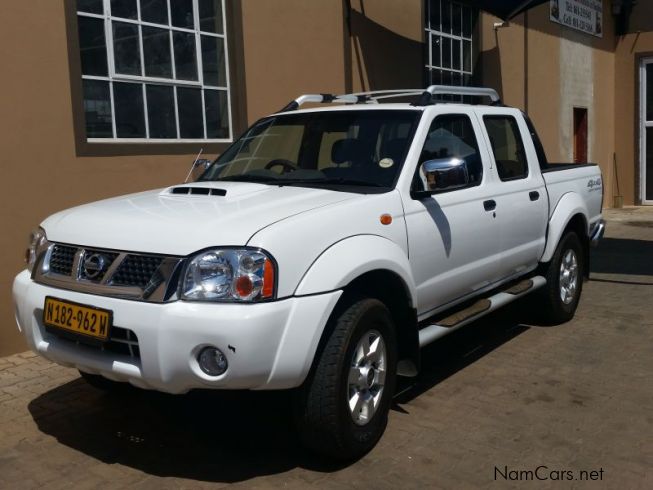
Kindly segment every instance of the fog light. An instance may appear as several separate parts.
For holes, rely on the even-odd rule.
[[[211,376],[220,376],[228,369],[228,362],[226,356],[218,349],[214,347],[205,347],[198,354],[197,359],[200,367],[203,372]]]

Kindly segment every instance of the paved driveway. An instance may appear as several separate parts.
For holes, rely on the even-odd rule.
[[[302,452],[291,432],[287,397],[278,393],[194,393],[178,397],[133,390],[119,396],[105,395],[86,385],[73,370],[58,367],[29,353],[0,358],[0,488],[141,488],[212,487],[235,483],[244,487],[413,488],[518,487],[653,488],[653,209],[611,212],[608,235],[592,259],[593,280],[585,284],[584,297],[574,322],[555,327],[537,326],[530,304],[522,303],[473,324],[425,350],[423,372],[414,385],[405,385],[391,414],[388,430],[377,448],[361,460],[347,467],[328,466]],[[538,482],[518,481],[532,477],[548,478]],[[584,477],[595,481],[566,480]]]

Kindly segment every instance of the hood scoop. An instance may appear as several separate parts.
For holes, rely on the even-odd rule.
[[[171,188],[169,193],[175,195],[203,195],[222,196],[226,196],[227,192],[225,189],[205,187],[180,186]]]

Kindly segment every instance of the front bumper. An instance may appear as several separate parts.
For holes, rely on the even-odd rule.
[[[309,371],[321,334],[341,291],[256,304],[216,304],[178,301],[164,304],[156,304],[99,296],[53,288],[33,282],[25,270],[14,279],[13,292],[17,322],[31,349],[53,362],[118,381],[125,381],[139,387],[173,393],[183,393],[195,388],[236,389],[282,389],[300,386]],[[140,358],[105,351],[73,342],[46,331],[42,322],[44,299],[48,296],[112,310],[114,326],[133,331],[137,335]],[[227,357],[229,368],[222,376],[212,377],[202,372],[196,360],[196,355],[203,346],[217,346]]]

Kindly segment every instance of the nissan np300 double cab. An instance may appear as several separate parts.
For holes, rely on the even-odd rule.
[[[596,165],[549,164],[533,126],[521,111],[503,106],[493,89],[432,86],[425,90],[301,96],[279,112],[259,120],[192,183],[100,201],[59,212],[45,219],[33,234],[27,256],[27,269],[16,277],[13,288],[18,326],[33,350],[51,361],[78,369],[92,385],[108,387],[120,382],[173,394],[195,389],[295,390],[297,427],[306,446],[334,458],[356,458],[372,448],[384,432],[397,374],[414,376],[420,368],[420,347],[529,293],[539,293],[538,311],[558,323],[573,317],[588,270],[589,246],[603,234],[601,172]],[[455,97],[489,97],[488,105],[450,102]],[[414,103],[381,103],[392,97],[415,97]],[[300,108],[305,102],[317,103],[318,107]]]

